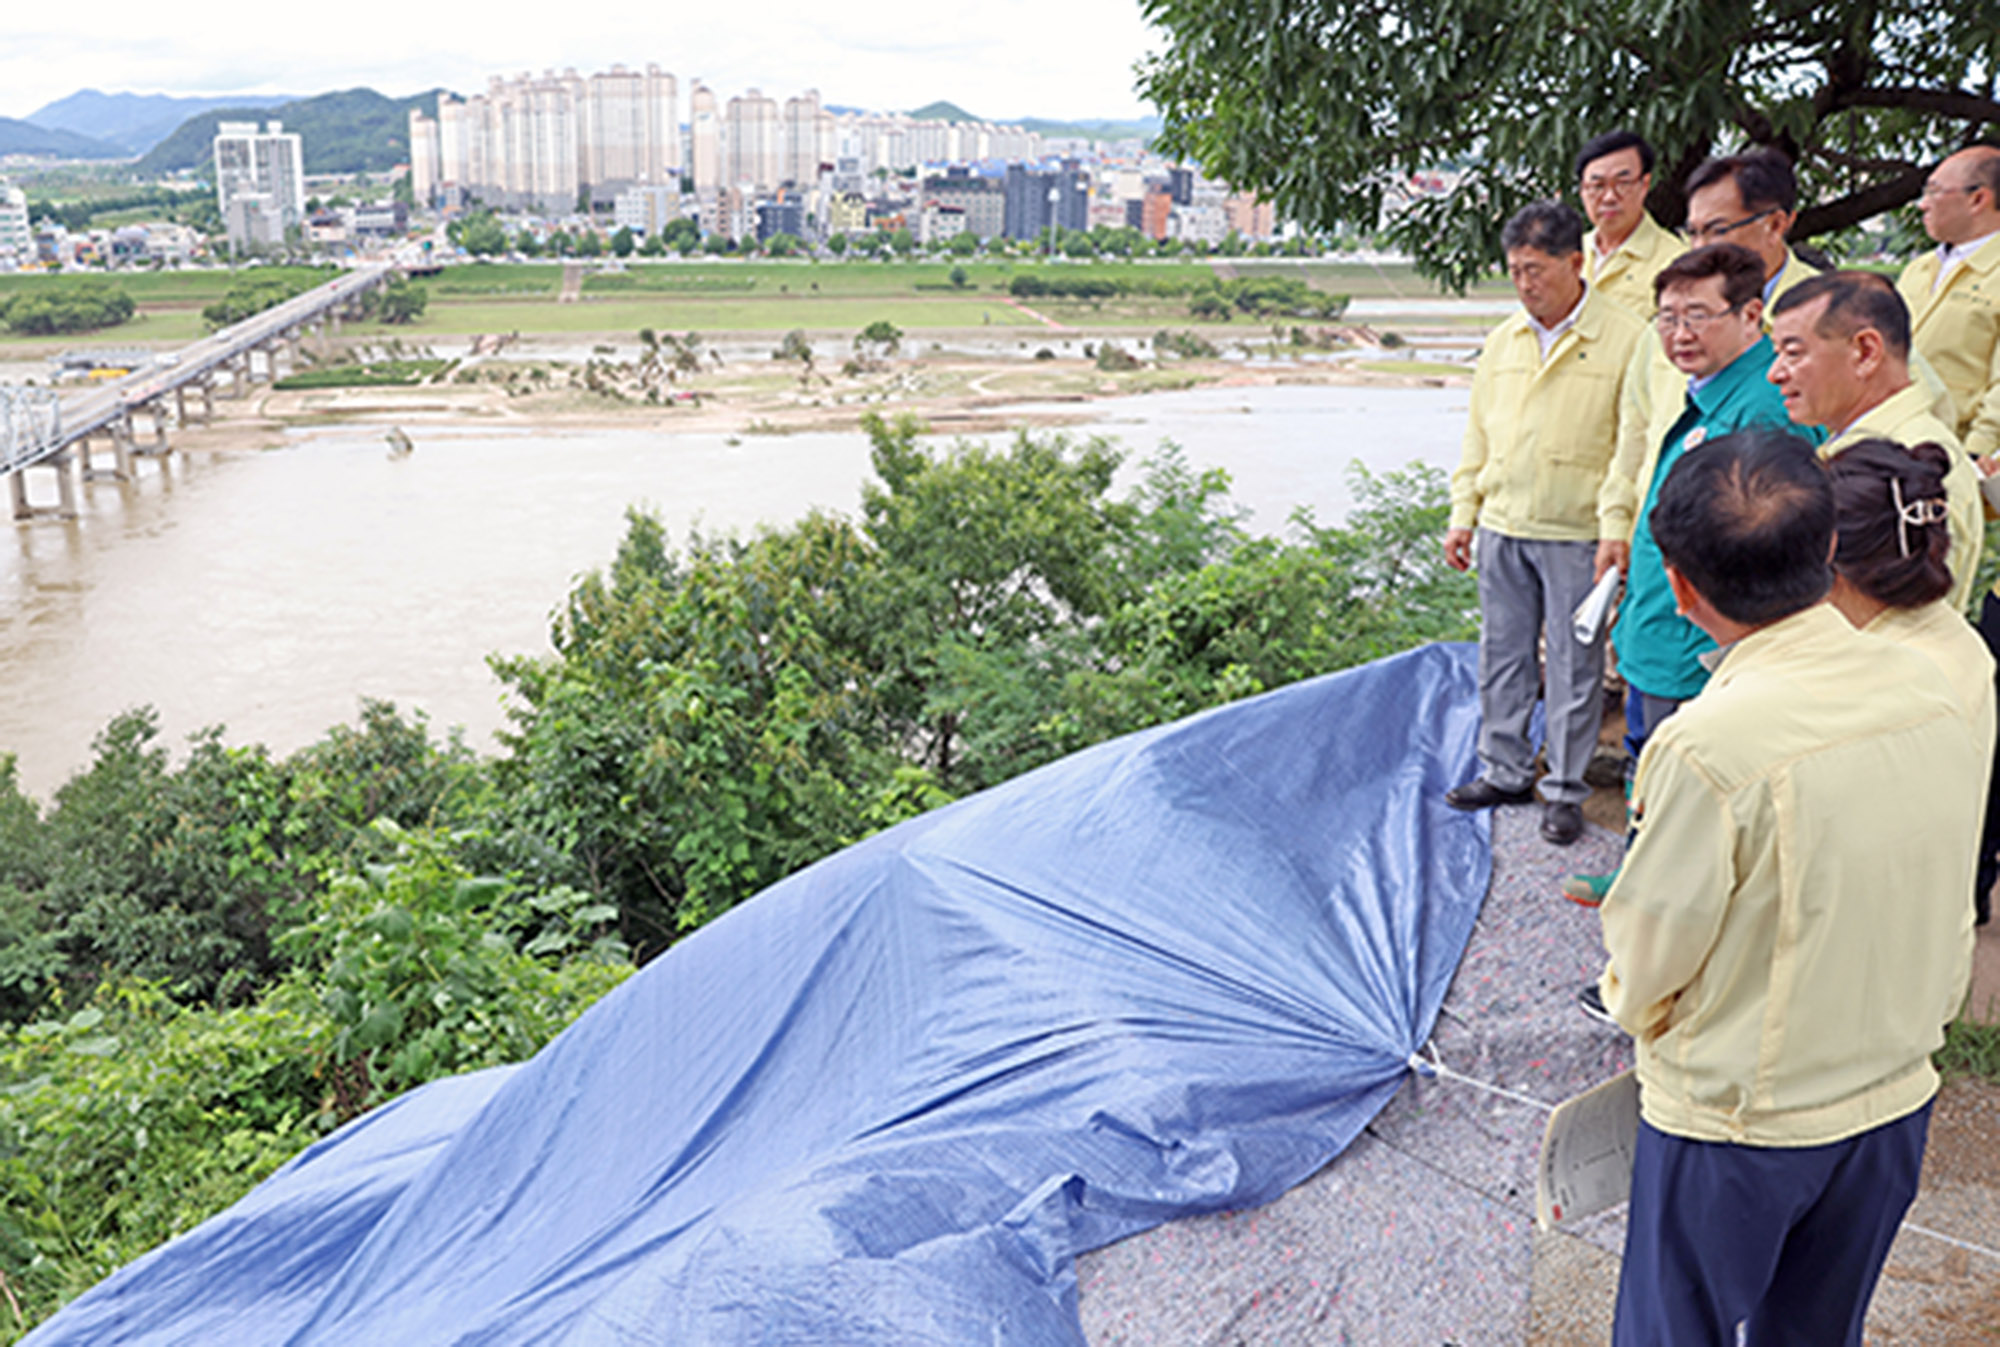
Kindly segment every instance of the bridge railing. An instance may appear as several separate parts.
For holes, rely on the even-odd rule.
[[[46,455],[61,440],[62,408],[60,399],[53,389],[22,386],[0,386],[0,474],[12,471]]]

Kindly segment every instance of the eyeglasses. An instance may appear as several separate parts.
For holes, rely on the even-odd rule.
[[[1767,208],[1729,223],[1712,223],[1696,228],[1689,228],[1681,231],[1684,238],[1697,245],[1720,241],[1735,231],[1777,213],[1776,208]]]
[[[1926,183],[1918,198],[1920,201],[1931,200],[1952,193],[1963,193],[1968,194],[1980,190],[1980,186],[1952,186]]]
[[[1664,310],[1657,312],[1654,318],[1654,326],[1664,336],[1671,336],[1677,328],[1685,327],[1691,334],[1698,335],[1711,325],[1727,315],[1736,312],[1741,306],[1733,306],[1720,312],[1703,309],[1693,309],[1683,312]]]
[[[1629,173],[1622,173],[1609,177],[1594,176],[1582,179],[1581,192],[1586,198],[1608,194],[1618,197],[1628,195],[1641,184],[1643,176]]]

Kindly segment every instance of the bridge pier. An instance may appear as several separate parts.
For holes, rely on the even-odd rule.
[[[171,450],[168,433],[167,410],[163,402],[157,399],[147,404],[146,410],[152,415],[153,433],[150,444],[135,446],[135,452],[161,457],[167,456]],[[129,435],[130,422],[128,417],[126,424]]]
[[[66,449],[32,466],[53,468],[56,474],[59,495],[56,507],[35,506],[29,498],[26,480],[28,467],[19,468],[9,474],[14,516],[19,521],[44,515],[73,520],[77,514],[76,488],[71,470],[73,458]]]
[[[105,479],[129,482],[133,478],[132,445],[129,417],[111,423],[106,429],[114,452],[114,466],[109,469],[98,468],[93,461],[93,434],[85,434],[73,442],[70,451],[75,455],[80,477],[85,483]]]
[[[245,395],[250,374],[251,355],[247,351],[229,362],[231,378],[231,390],[229,395],[232,400],[240,400]]]

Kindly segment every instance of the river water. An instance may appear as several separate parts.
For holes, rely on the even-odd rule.
[[[379,425],[296,433],[287,448],[253,453],[173,455],[165,469],[147,461],[134,482],[87,484],[77,522],[16,522],[0,563],[0,751],[17,754],[23,786],[42,799],[89,759],[92,739],[119,710],[151,703],[172,747],[203,725],[225,724],[229,743],[261,742],[284,754],[353,718],[362,695],[426,710],[435,726],[461,725],[481,750],[504,723],[501,688],[484,663],[488,653],[547,653],[548,620],[577,575],[609,562],[630,504],[657,511],[678,540],[693,525],[714,533],[790,521],[815,506],[854,514],[868,469],[867,442],[858,432],[741,437],[602,429],[572,433],[420,429],[414,454],[391,460]],[[1382,470],[1420,459],[1447,468],[1456,458],[1466,391],[1302,386],[1154,394],[1093,404],[1094,421],[1071,432],[1115,435],[1137,460],[1171,438],[1195,467],[1225,467],[1255,530],[1277,532],[1300,504],[1330,523],[1346,511],[1349,461]]]

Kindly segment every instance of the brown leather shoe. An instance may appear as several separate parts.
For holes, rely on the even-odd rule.
[[[1584,829],[1584,818],[1579,804],[1571,802],[1555,802],[1545,804],[1540,829],[1542,836],[1551,843],[1560,846],[1566,846],[1573,843],[1581,836]]]
[[[1503,790],[1481,776],[1447,791],[1444,798],[1447,804],[1456,809],[1467,811],[1475,811],[1501,805],[1523,804],[1531,802],[1534,797],[1532,784],[1517,791]]]

